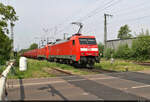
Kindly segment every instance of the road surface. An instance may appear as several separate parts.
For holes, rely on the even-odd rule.
[[[116,73],[98,74],[94,75],[76,76],[66,76],[51,78],[46,78],[26,79],[21,79],[13,80],[15,79],[10,80],[9,78],[8,83],[8,89],[7,87],[8,95],[8,100],[149,100],[150,98],[150,71],[144,71],[142,72],[126,72]]]

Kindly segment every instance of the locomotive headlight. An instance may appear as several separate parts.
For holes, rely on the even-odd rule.
[[[97,55],[98,57],[98,53],[94,53],[96,57]]]
[[[81,53],[82,56],[84,56],[84,53]]]
[[[87,51],[87,48],[80,48],[80,51]]]
[[[92,51],[98,51],[98,48],[92,48]]]

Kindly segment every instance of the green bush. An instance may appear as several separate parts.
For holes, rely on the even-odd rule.
[[[149,59],[150,59],[150,36],[148,35],[140,35],[138,38],[133,41],[132,46],[132,57],[136,60],[143,61]]]
[[[123,45],[119,45],[119,46],[115,52],[113,57],[118,58],[128,59],[131,58],[131,50],[128,46],[127,44],[121,44]]]
[[[19,63],[20,55],[18,53],[16,57],[15,55],[15,66],[18,67],[19,67]]]
[[[104,51],[104,45],[101,43],[98,44],[98,45],[100,57],[103,57]]]
[[[114,54],[114,50],[110,48],[107,48],[104,52],[104,56],[106,59],[110,59],[113,54]]]

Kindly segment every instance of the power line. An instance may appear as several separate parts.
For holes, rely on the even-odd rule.
[[[118,13],[119,11],[123,12],[127,10],[127,11],[131,11],[131,9],[133,10],[134,9],[138,7],[141,7],[142,4],[144,8],[146,6],[143,4],[148,4],[145,2],[143,2],[134,6],[133,4],[131,7],[127,6],[126,8],[120,9],[112,13]],[[130,9],[128,8],[132,8]]]
[[[150,17],[150,15],[145,15],[145,16],[134,18],[121,20],[116,22],[120,23],[118,22],[122,21],[123,22],[127,21],[126,22],[128,21],[129,22],[131,22],[142,19],[149,17]],[[113,22],[110,22],[110,24],[114,24],[115,23],[112,23],[116,21],[111,21]]]
[[[136,12],[139,13],[141,13],[140,10],[145,11],[143,10],[148,10],[150,7],[148,5],[148,8],[145,8],[145,5],[144,8],[140,9],[142,8],[138,9],[140,8],[134,10],[130,10],[130,11],[123,13],[125,12],[118,13],[114,15],[123,15],[134,14],[134,16]]]
[[[64,31],[63,30],[66,28],[69,28],[67,27],[69,26],[71,25],[70,24],[66,25],[68,26],[64,28],[58,32]],[[107,0],[103,0],[102,3],[105,1]],[[92,13],[94,11],[93,9]],[[99,1],[101,0],[96,0]],[[112,1],[114,0],[110,0]],[[65,21],[64,23],[66,23]],[[83,17],[82,16],[82,18],[83,18]]]
[[[87,17],[93,13],[101,8],[102,7],[97,7],[97,8],[90,12],[86,15],[83,17],[78,20],[81,21],[82,21],[83,18]],[[113,2],[115,0],[111,0],[105,4],[103,5],[107,5]],[[104,2],[106,0],[102,1]]]
[[[55,26],[50,28],[51,29],[55,29],[56,26],[61,26],[65,23],[73,18],[75,16],[73,15],[70,17],[69,15],[66,20],[60,23]],[[96,2],[99,2],[99,0],[96,0]],[[81,11],[80,9],[79,11]],[[104,1],[105,1],[106,0],[104,0]],[[79,13],[79,12],[78,11],[78,13]],[[70,18],[71,18],[71,19],[70,19]]]
[[[118,4],[119,2],[121,2],[120,0],[117,0],[116,2],[112,3],[114,0],[111,0],[111,1],[107,2],[107,4],[104,5],[109,5],[107,6],[102,9],[101,9],[102,12],[104,10],[114,5]],[[100,12],[97,12],[95,14],[91,15],[88,16],[88,15],[85,16],[80,18],[79,20],[76,21],[80,21],[80,22],[84,20],[90,19],[89,18],[93,17],[94,15],[97,14],[97,13],[100,13]],[[96,11],[99,9],[99,7],[95,9],[93,11],[87,14],[90,14]],[[84,18],[84,17],[88,17],[88,18]],[[111,3],[112,3],[112,4]],[[110,5],[109,4],[110,4]],[[82,19],[81,18],[82,18]]]
[[[83,20],[86,20],[90,18],[103,11],[108,8],[117,4],[121,2],[121,0],[117,0],[117,1],[105,7],[99,11],[95,12],[95,14],[88,16],[87,17],[89,18]]]

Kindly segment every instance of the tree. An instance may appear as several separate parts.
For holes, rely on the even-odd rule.
[[[6,22],[8,26],[8,22],[12,28],[13,27],[15,26],[14,22],[18,20],[18,16],[16,16],[16,14],[15,9],[11,6],[9,5],[5,6],[4,4],[0,3],[0,9],[1,21],[5,22],[5,24]],[[8,31],[8,27],[7,29],[5,27],[5,31],[6,29],[8,34],[9,29]]]
[[[8,34],[9,34],[8,24],[11,22],[13,22],[13,23],[12,23],[14,27],[14,22],[17,20],[18,20],[18,16],[17,18],[16,13],[13,7],[8,5],[6,6],[1,3],[0,4],[0,18],[1,16],[0,21],[0,64],[5,64],[5,61],[9,60],[11,52],[12,46],[11,47],[12,41],[7,35]]]
[[[132,31],[128,28],[130,27],[126,24],[127,25],[122,26],[118,32],[118,38],[122,39],[131,38],[133,36],[130,34],[128,34]]]
[[[38,48],[38,44],[34,43],[30,45],[29,50],[37,49]]]

